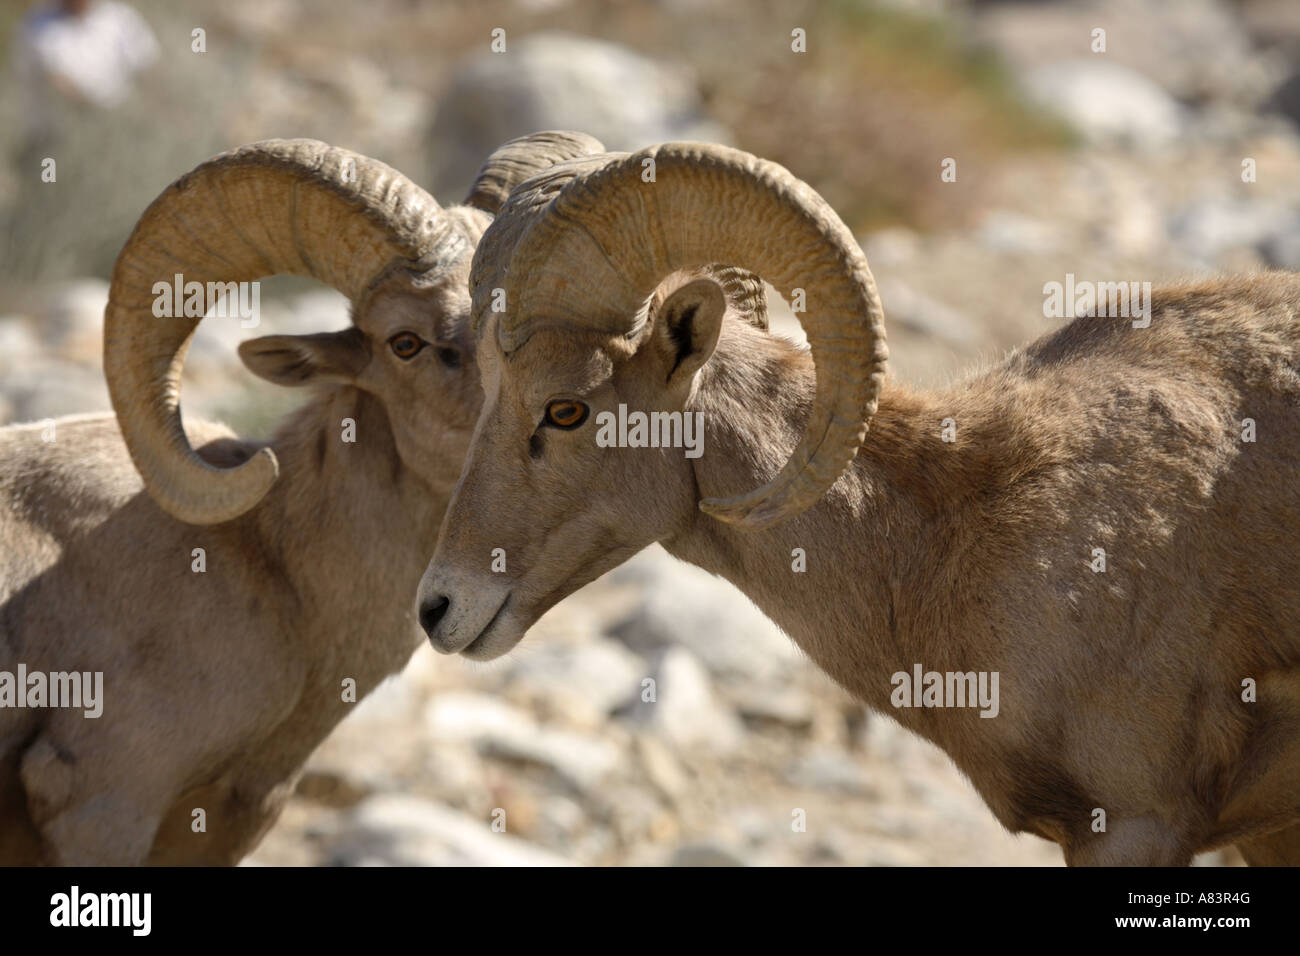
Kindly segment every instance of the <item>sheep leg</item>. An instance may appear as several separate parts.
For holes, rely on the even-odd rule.
[[[42,840],[42,862],[55,865],[139,865],[147,857],[164,808],[154,806],[149,796],[149,785],[143,781],[135,793],[98,789],[77,776],[77,759],[72,755],[61,751],[47,738],[41,737],[23,755],[20,774],[27,797],[28,809]]]
[[[148,860],[148,865],[186,865],[233,866],[254,849],[275,823],[296,786],[300,772],[296,772],[286,781],[268,781],[260,786],[250,780],[239,782],[226,778],[189,792],[174,804],[164,816]],[[205,829],[200,833],[193,830],[193,809],[201,807],[206,811]]]
[[[1293,866],[1300,865],[1300,824],[1296,824],[1284,829],[1239,841],[1236,845],[1249,866]]]
[[[63,866],[140,865],[147,857],[158,823],[158,815],[150,811],[142,812],[137,799],[131,795],[101,795],[62,812],[45,822],[40,828],[46,850],[47,862]]]
[[[0,760],[0,866],[33,866],[41,863],[42,847],[40,835],[29,817],[26,794],[18,778],[18,760]]]
[[[1102,833],[1086,832],[1074,838],[1065,848],[1066,863],[1070,866],[1187,866],[1191,862],[1193,851],[1188,842],[1166,824],[1153,817],[1146,816],[1112,821],[1107,831]]]

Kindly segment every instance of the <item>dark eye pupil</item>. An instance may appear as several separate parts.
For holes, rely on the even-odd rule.
[[[550,423],[558,427],[567,428],[577,427],[586,417],[586,407],[581,403],[564,401],[566,402],[555,402],[547,407],[547,418]]]

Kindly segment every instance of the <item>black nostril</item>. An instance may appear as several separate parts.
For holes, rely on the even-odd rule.
[[[432,638],[435,630],[451,604],[449,600],[445,595],[422,602],[419,614],[420,623],[428,636]]]

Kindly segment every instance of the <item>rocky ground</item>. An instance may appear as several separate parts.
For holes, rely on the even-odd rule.
[[[863,711],[799,656],[793,645],[736,590],[705,573],[675,561],[656,547],[557,606],[507,661],[482,666],[420,650],[408,670],[364,701],[312,761],[301,795],[253,859],[262,863],[399,863],[567,861],[588,864],[1057,864],[1060,854],[1042,840],[1006,835],[942,753]],[[491,827],[497,817],[505,822],[504,835]],[[653,680],[654,702],[644,699]]]
[[[1060,853],[1041,839],[1006,834],[943,753],[850,701],[733,587],[652,549],[558,605],[508,659],[481,666],[419,650],[408,669],[362,702],[312,760],[297,796],[250,863],[333,865],[412,863],[1059,865]],[[958,18],[971,40],[996,53],[1028,94],[1075,131],[1073,148],[1005,155],[995,164],[942,183],[936,155],[929,208],[966,193],[951,224],[895,224],[861,233],[886,306],[893,375],[918,385],[939,386],[1057,325],[1043,314],[1043,283],[1078,279],[1155,282],[1273,267],[1300,269],[1300,94],[1291,93],[1300,33],[1294,3],[1196,1],[1181,4],[1099,2],[1073,4],[895,3]],[[497,76],[481,57],[426,79],[389,75],[373,64],[330,68],[305,92],[268,65],[245,78],[269,124],[301,96],[324,96],[340,82],[368,116],[384,90],[395,105],[357,126],[358,138],[415,135],[415,117],[437,113],[431,129],[451,144],[427,177],[458,182],[471,161],[514,130],[474,121],[485,114],[528,127],[588,127],[616,147],[690,135],[745,142],[716,118],[680,63],[560,35],[535,41],[527,69],[568,70],[568,85],[529,99],[517,74]],[[107,289],[103,278],[65,279],[10,288],[0,300],[0,424],[108,407],[99,364],[99,325]],[[263,431],[292,400],[239,369],[233,347],[245,335],[340,328],[348,319],[340,297],[299,284],[267,285],[259,330],[204,322],[186,368],[186,411],[226,418],[248,432]],[[250,34],[272,36],[290,3],[229,3],[229,20]],[[608,90],[620,76],[644,99],[632,129],[609,103]],[[1109,55],[1090,54],[1087,38],[1098,23],[1108,28]],[[798,337],[793,316],[774,301],[776,330]],[[1253,160],[1254,181],[1242,181],[1244,160]],[[1235,863],[1232,851],[1200,862]]]

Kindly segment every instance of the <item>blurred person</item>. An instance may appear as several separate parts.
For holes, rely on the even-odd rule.
[[[141,78],[160,61],[161,48],[152,28],[133,7],[118,0],[47,0],[36,5],[16,28],[12,49],[19,122],[11,157],[16,188],[0,215],[0,278],[24,281],[106,273],[129,225],[135,194],[153,188],[153,182],[138,182],[155,138],[157,98],[141,88]],[[56,176],[44,179],[46,158],[56,161]]]
[[[13,59],[22,111],[24,159],[31,157],[56,138],[65,119],[74,120],[78,110],[110,110],[122,104],[130,94],[137,77],[159,59],[159,44],[150,26],[134,8],[118,0],[54,0],[32,10],[17,29]]]

